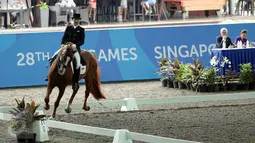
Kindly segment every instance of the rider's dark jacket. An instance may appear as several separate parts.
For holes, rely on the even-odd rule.
[[[66,44],[67,42],[71,42],[76,45],[77,50],[78,48],[79,54],[80,52],[80,45],[81,47],[84,43],[85,35],[85,29],[79,26],[78,25],[75,29],[73,25],[68,25],[64,33],[64,36],[63,36],[61,44]]]

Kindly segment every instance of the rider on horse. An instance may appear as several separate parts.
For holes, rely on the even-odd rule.
[[[73,85],[73,89],[76,89],[78,86],[78,80],[79,82],[81,60],[80,53],[80,45],[81,47],[84,43],[85,35],[84,30],[85,29],[79,26],[80,20],[80,14],[74,14],[74,15],[72,18],[74,22],[73,26],[72,24],[68,25],[66,29],[63,37],[62,38],[62,43],[61,41],[62,46],[61,47],[68,42],[72,42],[73,44],[72,46],[73,48],[75,60],[75,64],[72,65],[77,65],[72,69],[74,70],[73,81],[74,79]],[[57,57],[58,53],[60,49],[53,55],[53,57],[49,60],[50,62],[50,66],[53,62]],[[45,80],[48,81],[48,75]]]

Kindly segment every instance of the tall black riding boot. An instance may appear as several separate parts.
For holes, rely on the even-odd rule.
[[[80,69],[79,67],[78,69],[76,69],[74,73],[74,78],[73,76],[74,80],[73,85],[73,90],[77,90],[77,89],[79,85],[78,81],[79,83]]]

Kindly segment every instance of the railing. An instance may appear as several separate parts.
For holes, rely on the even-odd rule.
[[[138,105],[148,105],[161,104],[182,103],[189,103],[194,102],[192,103],[201,102],[224,101],[229,100],[235,100],[250,99],[255,98],[255,92],[247,92],[245,93],[233,93],[223,94],[196,96],[188,96],[174,97],[154,99],[153,98],[149,99],[141,99],[127,98],[123,100],[115,100],[96,102],[89,102],[88,105],[93,108],[105,108],[118,107],[122,108],[122,111],[127,111],[138,110]],[[12,106],[3,106],[1,107],[0,108],[0,113],[9,113],[9,111],[14,107]],[[83,103],[81,104],[73,104],[72,107],[73,110],[82,111]],[[61,104],[58,108],[58,113],[59,111],[63,111],[66,107],[66,105]],[[39,110],[43,110],[43,107],[39,107]],[[55,105],[51,105],[52,108]]]
[[[90,106],[97,107],[109,107],[122,106],[122,110],[125,111],[134,110],[138,110],[138,105],[160,104],[179,103],[199,102],[214,101],[235,100],[246,99],[250,99],[255,98],[255,92],[247,92],[249,93],[244,93],[222,94],[206,96],[190,96],[176,97],[157,99],[139,99],[129,98],[122,100],[111,101],[95,102],[89,103]],[[98,135],[105,136],[114,137],[113,143],[128,143],[132,142],[132,140],[155,143],[195,143],[195,142],[176,139],[156,136],[131,132],[127,130],[117,130],[88,126],[69,123],[50,120],[47,120],[48,127],[66,130],[85,133]],[[11,119],[11,115],[7,113],[13,108],[9,106],[7,107],[0,107],[0,120],[5,120],[7,121]],[[77,104],[72,107],[76,109],[81,109],[83,104]],[[64,109],[66,105],[62,105],[58,108]]]
[[[47,126],[51,128],[53,128],[71,131],[84,133],[89,134],[99,135],[103,136],[114,137],[113,142],[114,143],[132,143],[133,140],[151,143],[197,143],[199,142],[188,141],[177,139],[163,137],[151,135],[144,134],[132,132],[130,132],[127,130],[122,130],[124,129],[118,130],[103,128],[95,127],[83,125],[69,123],[56,121],[51,120],[47,120]],[[0,120],[3,120],[7,121],[11,120],[11,114],[8,114],[0,113]]]

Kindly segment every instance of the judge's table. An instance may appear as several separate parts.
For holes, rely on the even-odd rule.
[[[218,68],[220,69],[219,73],[221,74],[219,75],[225,75],[226,71],[228,67],[227,66],[223,67],[221,67],[221,62],[223,61],[223,57],[224,57],[228,58],[231,62],[231,70],[236,72],[240,72],[240,64],[250,63],[251,64],[253,69],[255,69],[255,47],[249,47],[245,48],[234,48],[216,49],[212,49],[211,56],[212,59],[215,56],[217,56],[217,58],[219,61],[217,67]]]

